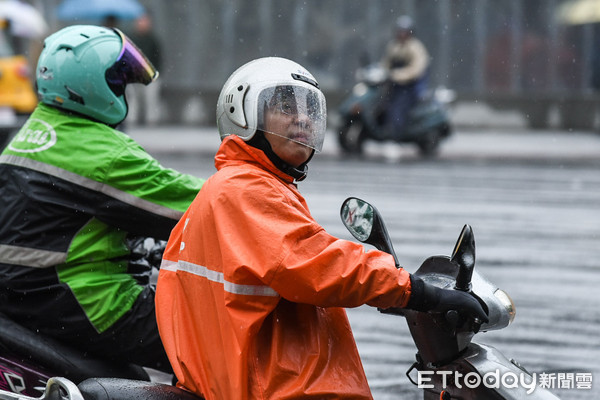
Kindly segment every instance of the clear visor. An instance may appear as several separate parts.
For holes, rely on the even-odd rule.
[[[311,88],[300,86],[284,85],[286,86],[277,86],[265,89],[258,95],[258,112],[257,129],[272,134],[285,138],[311,148],[318,152],[322,150],[326,127],[326,105],[324,95],[316,88]]]
[[[155,80],[158,76],[158,72],[147,58],[126,35],[117,29],[113,29],[120,37],[122,41],[122,47],[116,61],[106,72],[106,80],[113,91],[119,96],[123,94],[127,84],[134,83],[140,83],[147,85]]]

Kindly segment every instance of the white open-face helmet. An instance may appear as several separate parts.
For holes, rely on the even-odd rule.
[[[218,128],[221,139],[229,135],[236,135],[248,142],[258,130],[283,137],[311,148],[318,152],[322,149],[326,126],[326,102],[315,78],[302,66],[288,59],[276,57],[267,57],[254,60],[238,68],[229,78],[224,85],[218,99],[216,114]],[[277,132],[265,124],[265,119],[267,110],[284,114],[296,122],[299,130],[291,136],[289,132]]]

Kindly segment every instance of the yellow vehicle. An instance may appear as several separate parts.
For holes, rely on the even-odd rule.
[[[7,57],[0,55],[0,107],[10,107],[17,113],[31,113],[37,104],[37,98],[30,80],[30,69],[26,57],[19,55],[15,55]]]
[[[36,106],[38,101],[31,79],[31,73],[28,61],[26,57],[22,55],[15,54],[11,45],[9,34],[5,30],[5,24],[0,19],[0,151],[12,131],[19,127],[27,115],[31,113]]]

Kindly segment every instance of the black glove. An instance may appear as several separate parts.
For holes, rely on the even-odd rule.
[[[411,296],[405,309],[427,312],[425,311],[431,311],[444,313],[450,310],[454,310],[461,314],[476,318],[484,322],[489,322],[488,316],[479,302],[472,294],[463,291],[451,289],[442,289],[426,283],[419,278],[411,275]]]

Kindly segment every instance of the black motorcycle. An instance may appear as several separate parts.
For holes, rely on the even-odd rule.
[[[428,92],[421,98],[417,102],[409,112],[406,124],[401,131],[391,131],[386,125],[386,105],[389,94],[389,81],[384,69],[376,65],[370,65],[358,70],[356,75],[358,82],[354,87],[349,97],[342,102],[338,109],[338,142],[343,152],[353,154],[362,154],[364,142],[371,140],[382,142],[390,141],[402,144],[406,143],[416,145],[422,157],[430,157],[436,154],[442,141],[450,135],[452,130],[446,107],[454,98],[454,93],[448,89],[439,88]]]

